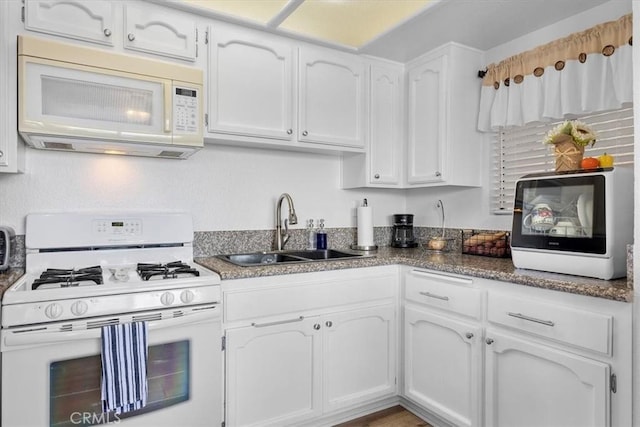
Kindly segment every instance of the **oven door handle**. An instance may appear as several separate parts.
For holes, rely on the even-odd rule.
[[[3,345],[8,347],[12,346],[33,345],[92,339],[101,339],[101,327],[72,331],[47,330],[44,326],[40,331],[35,326],[32,330],[14,331],[7,331],[3,338]],[[215,307],[198,312],[191,313],[178,317],[151,321],[147,321],[148,331],[150,332],[172,327],[201,322],[214,319],[218,316],[217,309]]]

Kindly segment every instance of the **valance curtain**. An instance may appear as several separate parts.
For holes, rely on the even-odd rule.
[[[632,101],[632,14],[628,14],[615,21],[607,22],[508,58],[497,64],[488,65],[482,84],[478,130],[492,132],[502,127],[519,126],[533,122],[545,122],[555,119],[561,119],[576,115],[616,109],[629,105]]]

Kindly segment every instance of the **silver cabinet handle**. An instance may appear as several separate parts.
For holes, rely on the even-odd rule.
[[[485,342],[486,342],[487,345],[491,345],[494,341],[494,340],[490,338],[486,338]]]
[[[1,159],[4,155],[3,151],[1,149],[0,151],[0,157]]]
[[[437,171],[436,170],[435,175],[436,177],[440,177],[441,176],[441,172]]]
[[[302,132],[303,137],[304,136],[307,136],[308,134],[308,130],[307,132],[306,130]]]
[[[433,294],[429,292],[420,292],[420,295],[424,295],[424,296],[428,297],[445,301],[449,301],[449,297],[447,296],[443,296],[435,294]]]
[[[374,177],[375,179],[379,179],[380,178],[380,174],[375,174]]]
[[[282,321],[269,322],[265,323],[252,323],[251,326],[256,327],[265,327],[283,324],[297,322],[304,320],[304,316],[299,316],[298,318],[282,320]]]
[[[290,135],[293,133],[292,129],[289,129],[285,132]]]
[[[325,325],[328,327],[332,327],[332,321],[326,321]]]
[[[134,41],[135,39],[135,35],[133,33],[129,33],[127,37],[129,41]]]
[[[317,323],[316,324],[315,323],[313,327],[315,330],[319,330],[321,327],[321,325]]]
[[[470,332],[467,332],[465,335],[466,338],[469,339],[470,339],[474,337],[474,334]]]
[[[103,30],[103,32],[106,37],[110,37],[112,34],[111,30],[107,28]]]
[[[556,324],[553,321],[540,319],[524,315],[520,313],[518,313],[508,312],[507,314],[512,317],[518,318],[524,320],[541,324],[552,327]]]

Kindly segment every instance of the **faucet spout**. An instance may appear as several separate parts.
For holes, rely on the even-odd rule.
[[[283,193],[279,198],[276,204],[276,250],[283,250],[285,245],[289,239],[288,228],[289,224],[293,225],[297,224],[297,217],[291,196],[287,193]],[[282,204],[285,199],[287,200],[288,208],[288,217],[284,219],[284,231],[282,227],[283,222],[282,219]]]

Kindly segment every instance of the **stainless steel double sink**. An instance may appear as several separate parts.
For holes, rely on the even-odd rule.
[[[371,255],[347,252],[331,249],[325,250],[289,250],[269,252],[259,252],[219,255],[217,257],[228,262],[241,266],[249,266],[272,265],[328,261],[370,257],[374,255]]]

